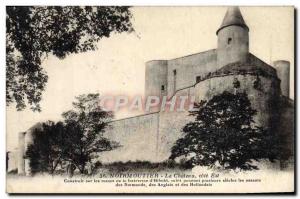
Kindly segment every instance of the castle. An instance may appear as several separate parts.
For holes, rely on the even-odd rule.
[[[249,29],[238,7],[229,7],[220,27],[216,32],[218,43],[217,48],[194,54],[169,60],[154,60],[146,63],[145,74],[145,96],[166,96],[171,97],[184,95],[195,96],[196,101],[206,100],[225,91],[236,92],[234,83],[239,82],[239,91],[245,91],[248,95],[252,105],[258,112],[254,119],[257,125],[273,129],[282,134],[287,151],[292,155],[293,149],[294,115],[294,102],[289,98],[290,78],[290,62],[282,60],[275,61],[272,66],[264,62],[249,52]],[[193,120],[188,111],[178,112],[167,112],[159,110],[146,114],[128,118],[112,121],[106,135],[110,139],[119,142],[123,147],[100,154],[99,160],[104,162],[146,160],[154,162],[159,162],[168,159],[173,145],[182,134],[181,129],[188,122]],[[30,174],[29,160],[24,158],[25,151],[32,140],[33,127],[26,132],[19,133],[19,149],[17,153],[9,155],[9,169],[18,168],[18,174]],[[274,98],[281,102],[280,108],[276,111],[271,105]],[[278,120],[274,122],[275,114]]]

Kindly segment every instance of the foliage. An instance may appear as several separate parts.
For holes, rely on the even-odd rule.
[[[257,111],[253,109],[246,93],[238,93],[235,95],[225,91],[221,94],[214,96],[210,101],[202,101],[198,106],[199,110],[190,113],[195,116],[195,121],[186,124],[183,129],[184,135],[182,138],[178,139],[172,149],[172,153],[169,159],[174,159],[182,156],[186,157],[191,165],[196,165],[214,167],[218,166],[224,169],[240,169],[244,170],[259,169],[252,162],[253,160],[268,159],[271,161],[277,160],[278,150],[278,141],[277,136],[273,135],[271,132],[260,127],[254,126],[253,118]]]
[[[63,153],[66,148],[65,141],[64,126],[62,122],[55,123],[51,121],[42,124],[41,128],[35,128],[32,133],[33,139],[33,143],[27,147],[26,156],[29,158],[31,171],[33,174],[37,172],[50,172],[52,175],[58,165],[63,159]]]
[[[110,141],[106,138],[102,136],[109,122],[113,116],[111,112],[107,112],[102,110],[98,104],[99,100],[99,94],[89,94],[87,95],[81,95],[75,98],[77,101],[73,103],[74,110],[66,111],[68,112],[63,113],[64,120],[66,124],[67,144],[69,147],[67,154],[68,160],[74,164],[79,168],[80,172],[83,173],[87,162],[91,161],[91,159],[96,158],[98,153],[111,150],[119,146],[118,144]]]
[[[87,163],[97,158],[99,153],[111,150],[119,146],[118,143],[113,142],[104,137],[103,135],[109,122],[113,116],[111,112],[105,112],[98,106],[99,98],[99,94],[89,94],[87,95],[81,95],[75,98],[77,101],[73,103],[74,109],[63,113],[64,123],[60,122],[55,124],[54,122],[43,123],[42,128],[36,128],[32,134],[33,136],[33,143],[28,148],[26,154],[30,159],[30,166],[32,170],[32,173],[39,172],[46,172],[53,173],[58,165],[64,166],[72,164],[82,173],[84,173]]]
[[[70,54],[84,52],[96,49],[97,42],[104,37],[108,37],[113,33],[129,32],[133,31],[132,25],[130,21],[132,16],[128,7],[95,7],[87,6],[83,7],[75,6],[67,6],[63,7],[57,6],[8,6],[6,10],[6,94],[7,104],[9,105],[15,102],[17,110],[23,110],[26,106],[26,102],[30,105],[31,109],[40,111],[39,103],[41,99],[42,92],[44,91],[48,77],[42,66],[42,62],[47,56],[51,54],[61,59]]]

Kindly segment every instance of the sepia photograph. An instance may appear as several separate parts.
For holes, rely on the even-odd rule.
[[[295,7],[291,6],[42,6],[19,6],[7,5],[6,11],[6,192],[10,194],[39,193],[60,194],[64,193],[125,194],[196,194],[295,193],[295,106]]]

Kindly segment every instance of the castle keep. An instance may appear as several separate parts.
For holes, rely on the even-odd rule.
[[[289,81],[290,62],[282,60],[275,61],[272,66],[264,62],[254,55],[249,52],[249,33],[250,29],[245,22],[239,8],[237,7],[230,7],[227,11],[222,23],[216,33],[218,43],[217,48],[195,54],[168,60],[154,60],[146,62],[145,73],[145,96],[168,96],[170,99],[175,96],[195,96],[196,101],[205,100],[209,99],[216,94],[220,94],[225,91],[234,92],[238,92],[245,91],[248,95],[252,105],[258,112],[255,118],[256,125],[267,128],[274,129],[285,137],[284,141],[291,154],[293,150],[293,101],[289,99]],[[146,160],[155,162],[159,162],[168,159],[172,147],[175,142],[182,134],[181,129],[188,122],[193,120],[193,117],[189,115],[188,111],[180,112],[168,112],[158,111],[145,114],[129,118],[112,121],[107,131],[106,136],[110,139],[118,142],[123,146],[115,150],[100,154],[100,161],[105,162]],[[17,162],[18,173],[22,174],[26,173],[30,175],[29,160],[24,159],[24,155],[29,143],[32,142],[32,129],[24,133],[20,133],[19,138],[19,147],[17,157],[10,159]],[[279,100],[283,104],[279,110],[275,110],[271,105],[274,99]],[[280,116],[276,123],[274,123],[274,115]],[[236,83],[240,83],[238,88],[233,85]]]

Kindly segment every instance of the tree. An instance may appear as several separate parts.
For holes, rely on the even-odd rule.
[[[172,149],[170,159],[174,159],[183,156],[188,159],[189,164],[196,165],[213,167],[220,166],[224,169],[239,169],[246,170],[259,169],[251,162],[254,160],[258,161],[262,159],[269,159],[271,162],[278,158],[278,143],[277,136],[273,134],[269,131],[260,127],[255,126],[253,118],[257,111],[251,108],[251,104],[246,93],[242,93],[232,94],[226,91],[221,94],[215,96],[208,101],[202,101],[198,105],[199,110],[190,113],[195,116],[195,121],[186,124],[183,129],[184,134],[182,138],[178,139]]]
[[[61,163],[64,157],[63,157],[66,145],[65,146],[65,141],[64,126],[62,122],[55,123],[51,121],[42,124],[41,128],[37,128],[33,130],[32,137],[33,135],[33,141],[31,145],[29,145],[26,154],[30,161],[30,166],[32,174],[39,172],[47,172],[53,174],[57,167],[59,163]]]
[[[103,136],[106,128],[109,122],[113,116],[112,112],[103,111],[99,105],[99,94],[90,94],[86,95],[82,95],[78,96],[73,104],[74,110],[66,111],[63,115],[66,126],[66,137],[68,149],[66,153],[67,161],[75,165],[79,169],[81,173],[84,173],[86,165],[89,161],[90,163],[92,159],[97,158],[99,153],[111,150],[119,146],[118,144],[109,140]]]
[[[128,7],[95,7],[87,6],[83,7],[73,6],[67,6],[63,7],[57,6],[8,6],[6,10],[6,92],[7,106],[15,102],[17,110],[23,110],[26,106],[27,102],[33,111],[40,111],[39,103],[43,92],[45,88],[48,77],[41,65],[43,60],[50,54],[62,59],[70,54],[84,52],[96,49],[96,45],[99,40],[104,37],[108,37],[114,32],[120,33],[133,31],[131,20],[132,16]]]
[[[104,137],[105,130],[113,116],[112,112],[103,111],[98,105],[99,99],[99,94],[79,95],[73,103],[74,110],[70,110],[62,114],[64,118],[64,123],[62,122],[55,123],[50,121],[43,123],[41,128],[35,128],[32,133],[33,141],[26,151],[26,155],[30,160],[30,165],[32,173],[41,172],[46,172],[53,174],[58,165],[64,165],[68,164],[75,165],[81,173],[85,173],[85,168],[87,163],[98,157],[99,153],[111,150],[119,146],[119,144]]]

